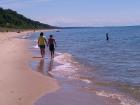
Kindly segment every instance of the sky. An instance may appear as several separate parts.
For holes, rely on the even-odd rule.
[[[140,25],[140,11],[139,13],[140,7],[140,0],[0,0],[0,7],[1,7],[5,9],[12,9],[25,16],[31,19],[44,23],[56,26],[66,26],[70,27],[77,26],[86,26],[90,27],[99,26],[119,26],[136,25]]]

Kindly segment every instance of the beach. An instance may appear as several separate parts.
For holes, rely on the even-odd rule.
[[[39,61],[37,62],[42,61],[41,58],[33,58],[34,55],[30,52],[29,47],[31,42],[28,40],[26,40],[25,36],[27,36],[32,33],[29,31],[30,32],[15,33],[17,32],[0,33],[0,46],[2,50],[1,49],[0,56],[1,59],[0,62],[1,71],[0,76],[0,87],[1,91],[0,98],[0,105],[47,105],[59,105],[108,105],[120,105],[118,100],[114,99],[113,101],[109,98],[98,96],[94,93],[88,92],[84,92],[88,90],[81,90],[74,88],[71,87],[69,83],[67,84],[57,81],[49,75],[48,76],[44,75],[42,75],[43,73],[41,68],[44,66],[40,63],[41,65],[39,69],[40,69],[40,73],[31,70],[31,68],[29,65],[30,62]],[[52,70],[49,67],[50,63],[45,69],[50,70],[48,69]],[[50,62],[47,59],[46,62]],[[20,37],[25,37],[23,38],[18,38]],[[60,83],[62,85],[57,85]]]
[[[0,72],[1,70],[0,77],[0,88],[1,92],[0,97],[0,105],[33,105],[36,99],[46,93],[48,93],[56,90],[57,88],[58,90],[58,83],[53,79],[46,76],[42,76],[42,75],[36,72],[33,72],[30,68],[28,64],[31,59],[32,61],[32,56],[28,49],[30,42],[24,39],[21,39],[17,38],[17,37],[29,34],[30,33],[32,33],[29,31],[27,32],[18,33],[14,32],[0,33],[0,49],[1,47],[0,56]]]
[[[140,1],[136,0],[135,2],[131,0],[124,1],[120,0],[113,1],[108,0],[100,2],[99,0],[80,0],[82,1],[74,0],[65,1],[63,0],[0,0],[0,75],[0,105],[140,105],[140,22],[139,7]]]

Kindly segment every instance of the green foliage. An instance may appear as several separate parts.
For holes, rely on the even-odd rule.
[[[41,23],[37,21],[34,21],[23,16],[24,15],[19,14],[15,11],[8,9],[6,9],[0,8],[0,27],[12,28],[21,29],[36,29],[51,28],[56,28],[52,26],[49,26],[51,25]]]

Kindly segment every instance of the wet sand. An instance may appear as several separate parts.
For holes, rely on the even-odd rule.
[[[1,89],[0,98],[0,105],[33,105],[36,100],[40,97],[47,93],[49,93],[58,89],[58,85],[57,81],[53,79],[46,76],[42,76],[42,75],[36,72],[33,72],[29,66],[29,62],[33,59],[31,54],[28,48],[28,45],[31,43],[25,39],[20,39],[15,37],[25,35],[31,33],[29,32],[25,32],[19,33],[13,32],[9,32],[7,33],[0,33],[0,49],[1,47],[0,54],[0,91]]]
[[[74,89],[66,89],[62,88],[62,89],[50,94],[48,94],[39,99],[35,104],[36,105],[120,105],[120,102],[117,100],[111,100],[110,98],[100,97],[94,94],[94,93],[81,91]]]
[[[90,90],[79,87],[74,86],[71,84],[77,84],[75,83],[79,81],[72,81],[70,82],[66,80],[56,79],[59,81],[60,87],[61,88],[56,91],[48,94],[46,94],[38,99],[35,103],[34,105],[120,105],[120,101],[116,99],[108,98],[110,97],[97,96],[96,94],[96,90],[92,91],[94,90],[90,91]],[[34,58],[37,60],[33,62],[32,61],[32,66],[33,70],[44,75],[44,76],[48,76],[52,78],[57,78],[52,74],[50,72],[57,64],[55,64],[55,61],[48,59],[41,60]]]

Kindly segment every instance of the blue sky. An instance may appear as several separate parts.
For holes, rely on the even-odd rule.
[[[139,13],[140,7],[140,0],[0,0],[0,7],[13,9],[14,10],[21,14],[22,14],[27,17],[38,21],[52,25],[61,26],[111,26],[130,25],[140,25],[140,11]]]

